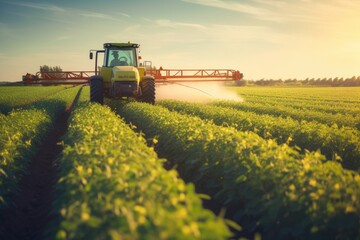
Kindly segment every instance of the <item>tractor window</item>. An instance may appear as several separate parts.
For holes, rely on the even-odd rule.
[[[108,51],[108,59],[107,63],[108,67],[119,66],[136,66],[136,61],[135,49],[133,48],[110,48]]]

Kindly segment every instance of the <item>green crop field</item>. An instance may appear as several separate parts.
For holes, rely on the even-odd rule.
[[[241,101],[214,100],[206,103],[186,102],[175,100],[160,100],[153,105],[131,101],[106,100],[104,105],[89,103],[89,87],[0,87],[0,239],[40,239],[259,239],[360,239],[360,87],[332,88],[227,87],[239,95]],[[29,235],[20,235],[20,228]]]

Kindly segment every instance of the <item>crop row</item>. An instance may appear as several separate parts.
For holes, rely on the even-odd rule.
[[[0,207],[4,207],[8,202],[11,195],[18,191],[18,183],[27,170],[29,164],[36,151],[39,147],[44,136],[48,134],[55,118],[71,104],[79,88],[74,88],[62,91],[54,95],[27,107],[27,109],[20,109],[14,110],[7,115],[1,115],[0,120],[0,127],[1,131],[0,140]]]
[[[338,114],[349,115],[352,117],[360,114],[360,104],[351,106],[344,104],[335,104],[323,103],[305,102],[299,101],[293,102],[277,100],[266,98],[246,98],[246,104],[261,104],[267,106],[271,108],[275,106],[286,107],[292,109],[300,109],[304,111],[309,111],[325,112],[331,114]]]
[[[360,236],[359,230],[360,210],[360,176],[355,172],[344,170],[340,164],[331,161],[323,163],[324,157],[317,152],[313,152],[302,155],[285,144],[280,146],[271,140],[265,140],[251,132],[240,132],[230,127],[217,126],[210,122],[204,121],[197,117],[185,115],[170,111],[162,107],[137,102],[128,104],[118,109],[120,115],[143,131],[147,137],[155,137],[158,141],[157,148],[160,153],[172,161],[178,167],[181,174],[186,180],[191,181],[202,191],[209,195],[223,206],[228,208],[229,215],[246,229],[250,231],[260,230],[265,239],[354,239]]]
[[[262,98],[281,101],[286,101],[290,103],[295,102],[306,102],[310,103],[313,102],[317,104],[327,104],[325,103],[334,104],[344,104],[350,106],[359,104],[359,99],[358,101],[356,97],[342,98],[337,98],[333,96],[318,96],[312,95],[308,96],[300,94],[298,95],[293,95],[293,93],[288,93],[284,92],[278,95],[274,93],[254,94],[250,93],[246,94],[240,93],[239,94],[247,99],[251,99]]]
[[[153,149],[148,147],[143,137],[137,134],[107,107],[96,104],[82,103],[77,106],[70,118],[69,127],[64,139],[65,148],[59,161],[59,165],[61,178],[57,186],[58,195],[53,210],[61,215],[61,220],[48,231],[56,233],[56,239],[224,239],[230,235],[229,231],[221,218],[216,218],[213,213],[202,208],[200,198],[195,193],[192,185],[186,185],[177,175],[176,170],[166,171],[162,166],[163,160],[159,159]]]
[[[339,126],[347,126],[359,129],[360,131],[360,116],[356,116],[340,114],[332,114],[314,111],[307,110],[290,108],[282,106],[265,106],[261,103],[249,103],[243,102],[243,103],[232,101],[217,101],[211,104],[216,106],[233,108],[238,110],[258,113],[259,114],[267,114],[279,117],[290,117],[297,120],[316,121],[331,126],[335,124]]]
[[[39,87],[35,86],[27,87],[20,87],[18,86],[14,87],[4,86],[0,88],[0,112],[5,114],[9,113],[12,109],[26,105],[42,99],[54,94],[67,88],[61,86]]]
[[[12,112],[7,116],[3,115],[0,119],[0,127],[1,131],[0,140],[0,208],[4,207],[4,204],[8,205],[8,200],[11,195],[18,191],[18,184],[23,175],[25,174],[31,158],[40,144],[43,137],[47,132],[51,124],[51,120],[47,113],[43,110],[32,109],[34,110],[17,110]]]
[[[246,88],[240,87],[242,88],[231,88],[239,94],[247,98],[258,97],[262,97],[270,99],[278,99],[284,101],[292,102],[303,101],[321,103],[341,104],[345,103],[350,104],[358,104],[360,103],[359,99],[360,87],[348,88],[284,88]]]
[[[290,118],[282,118],[266,115],[261,115],[222,107],[212,106],[194,103],[189,103],[177,101],[164,100],[157,103],[167,108],[184,113],[198,116],[203,119],[211,120],[218,125],[230,125],[241,131],[252,131],[267,139],[274,139],[279,143],[287,143],[292,146],[298,146],[303,150],[307,149],[313,151],[320,149],[322,153],[326,155],[327,159],[339,160],[337,156],[341,157],[343,166],[350,169],[356,170],[360,169],[360,136],[359,131],[348,128],[341,128],[334,126],[330,127],[326,125],[315,122],[297,121]]]
[[[360,102],[360,101],[358,101],[356,97],[351,98],[347,99],[337,99],[333,97],[326,97],[304,96],[295,96],[291,94],[286,94],[278,96],[279,95],[265,94],[246,94],[238,93],[246,99],[267,99],[273,101],[278,101],[283,102],[294,103],[299,102],[313,104],[311,103],[318,104],[326,104],[340,106],[350,107],[354,106],[356,107]]]
[[[83,86],[82,89],[81,94],[80,94],[77,102],[78,104],[85,103],[89,102],[90,98],[90,87],[88,86]]]

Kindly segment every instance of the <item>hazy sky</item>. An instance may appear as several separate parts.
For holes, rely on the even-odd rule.
[[[339,77],[360,76],[360,0],[154,0],[148,1],[130,0],[50,0],[46,1],[38,0],[21,1],[17,0],[0,0],[0,81],[14,81],[21,80],[21,76],[27,72],[34,73],[38,70],[40,65],[61,66],[63,70],[93,70],[94,63],[88,59],[89,49],[101,49],[104,42],[124,42],[131,41],[141,44],[141,55],[144,60],[151,60],[155,66],[166,68],[229,68],[239,70],[244,73],[246,79],[274,78]]]

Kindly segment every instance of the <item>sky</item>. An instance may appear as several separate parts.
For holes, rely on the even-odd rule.
[[[89,49],[102,49],[105,42],[139,42],[142,59],[152,61],[153,66],[171,69],[233,69],[241,71],[246,79],[284,79],[295,78],[299,79],[360,76],[360,0],[153,0],[149,1],[131,0],[46,0],[0,0],[0,81],[19,81],[25,73],[36,73],[41,65],[60,66],[64,71],[87,70],[94,70],[94,63],[89,57]]]

